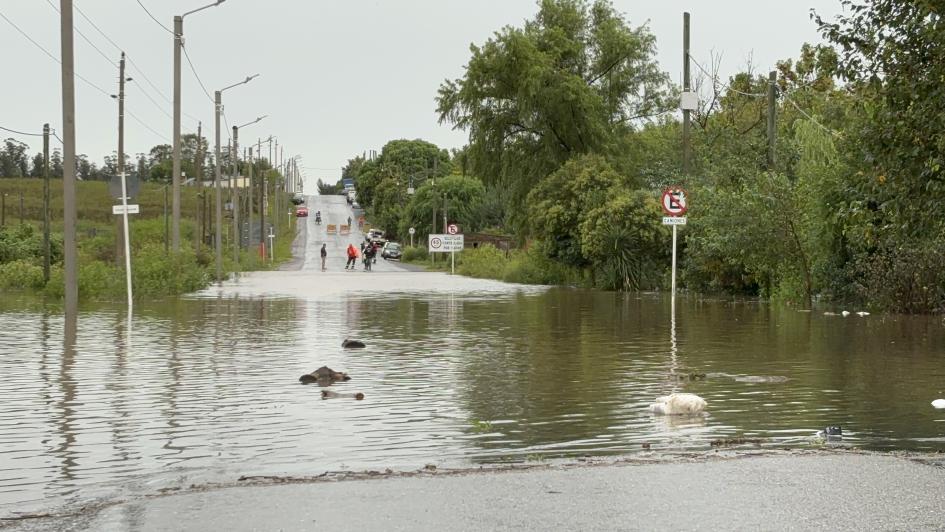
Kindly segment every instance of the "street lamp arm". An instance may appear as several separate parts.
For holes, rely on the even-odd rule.
[[[267,117],[269,115],[264,115],[257,118],[256,119],[246,123],[238,126],[233,126],[237,129],[238,129],[257,123]]]
[[[227,0],[218,0],[215,2],[185,13],[181,17],[182,19],[188,15],[198,12],[211,7],[215,7],[221,4]]]
[[[235,83],[220,90],[221,93],[231,88],[248,83],[250,81],[255,78],[259,76],[259,74],[256,74],[252,76],[248,76],[242,81]]]

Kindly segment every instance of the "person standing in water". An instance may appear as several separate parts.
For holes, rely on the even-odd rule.
[[[359,253],[357,248],[353,244],[349,244],[347,250],[347,254],[348,260],[345,269],[349,269],[354,270]]]
[[[326,248],[327,244],[323,242],[323,244],[320,251],[321,261],[321,269],[322,271],[326,271],[326,264],[327,252]]]

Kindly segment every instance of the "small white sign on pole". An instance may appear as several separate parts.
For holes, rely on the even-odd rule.
[[[662,225],[687,225],[687,217],[678,217],[668,216],[663,218]]]
[[[127,214],[139,214],[139,204],[128,204],[126,205],[113,205],[113,215],[125,214],[127,211]]]

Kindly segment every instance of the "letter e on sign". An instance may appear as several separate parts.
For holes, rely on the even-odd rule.
[[[679,187],[670,187],[663,191],[661,199],[661,206],[664,212],[670,216],[681,216],[685,214],[687,210],[686,191]]]

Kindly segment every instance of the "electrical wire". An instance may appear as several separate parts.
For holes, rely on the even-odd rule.
[[[718,78],[718,77],[710,73],[690,54],[689,58],[702,72],[716,83],[723,87],[724,90],[734,92],[734,93],[749,97],[766,97],[766,94],[754,93],[746,93],[733,88],[728,84],[722,83]]]
[[[819,122],[810,115],[803,110],[794,100],[783,94],[784,101],[785,100],[792,104],[793,107],[805,117],[813,123],[818,126],[825,131],[839,138],[843,138],[842,134],[825,126]]]
[[[169,139],[162,134],[157,131],[134,114],[128,110],[126,104],[125,113],[151,132],[170,145]]]
[[[55,56],[34,40],[24,31],[1,12],[0,13],[0,17],[7,21],[12,26],[22,35],[44,53],[58,64],[62,64],[60,59]],[[91,87],[97,90],[103,94],[110,97],[111,95],[109,92],[96,85],[73,70],[74,76],[84,82]]]
[[[172,35],[174,35],[173,31],[163,24],[142,4],[141,0],[136,0],[139,6],[147,13],[150,18],[162,28],[166,31]]]
[[[73,29],[81,37],[107,61],[112,67],[117,67],[118,65],[115,61],[111,59],[88,38],[83,32],[73,25]],[[46,0],[47,4],[58,14],[60,14],[60,9],[53,4],[52,0]]]
[[[44,135],[41,133],[31,133],[15,130],[13,129],[0,126],[0,130],[2,130],[21,135],[28,136],[38,136],[40,137]]]
[[[208,99],[211,103],[215,103],[214,100],[200,78],[195,67],[192,62],[185,46],[182,46],[183,53],[198,83],[203,90]]]

